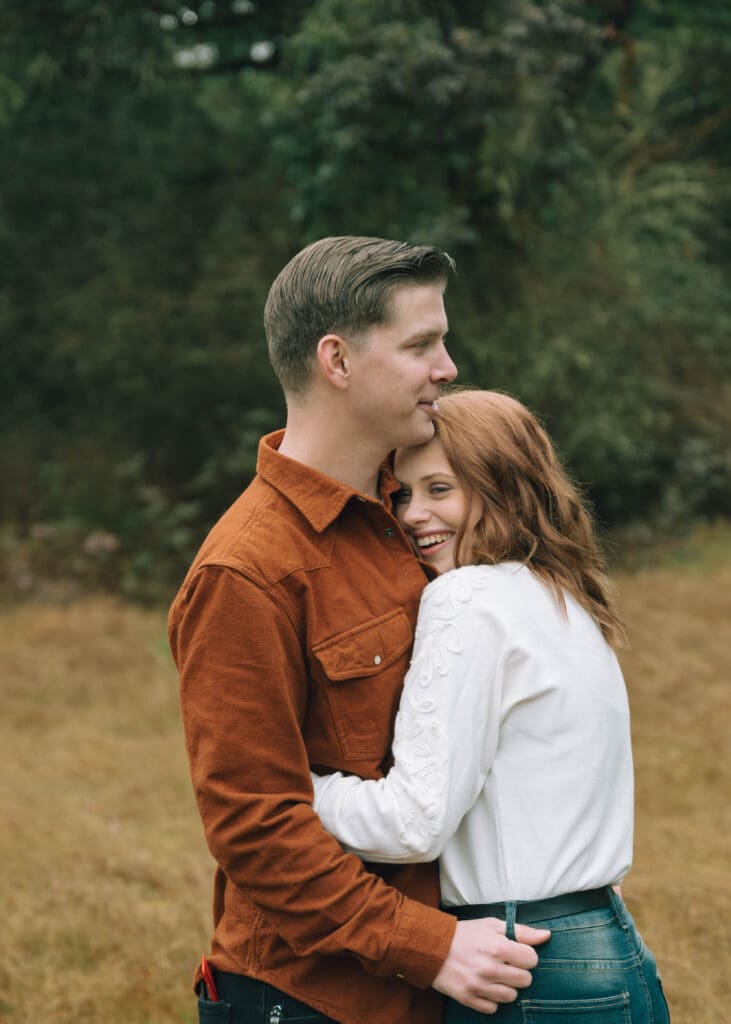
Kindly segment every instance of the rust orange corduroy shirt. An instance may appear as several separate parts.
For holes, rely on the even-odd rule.
[[[281,431],[261,439],[256,478],[207,536],[172,606],[169,620],[170,644],[180,675],[182,714],[194,788],[209,847],[216,861],[212,962],[218,969],[262,979],[345,1024],[436,1024],[441,1018],[441,997],[429,986],[449,951],[456,920],[438,910],[437,865],[365,866],[324,831],[311,805],[310,765],[320,771],[340,770],[378,779],[387,768],[393,724],[408,660],[424,573],[387,506],[278,453]],[[385,467],[380,481],[386,505],[397,484]]]

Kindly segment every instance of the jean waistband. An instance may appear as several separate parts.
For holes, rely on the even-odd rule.
[[[611,900],[608,887],[567,894],[534,901],[505,901],[487,904],[475,904],[460,906],[443,906],[443,910],[462,920],[490,917],[506,920],[506,907],[508,902],[514,902],[516,906],[515,922],[528,924],[571,915],[610,906]]]

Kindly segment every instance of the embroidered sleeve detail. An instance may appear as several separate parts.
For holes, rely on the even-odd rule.
[[[395,763],[386,779],[375,782],[330,777],[315,781],[316,807],[326,828],[335,834],[349,849],[364,856],[384,860],[430,860],[436,858],[480,790],[485,775],[482,771],[483,729],[487,719],[487,679],[490,669],[485,646],[496,648],[485,629],[475,592],[487,586],[483,575],[472,568],[445,574],[427,587],[422,598],[412,662],[406,678],[396,722],[393,750]]]
[[[404,844],[419,850],[428,850],[439,833],[448,780],[449,748],[446,707],[450,699],[449,675],[460,670],[459,658],[465,652],[460,619],[475,590],[483,589],[485,584],[476,574],[448,573],[433,582],[422,600],[416,634],[414,653],[396,721],[393,749],[395,761],[416,783],[406,793],[399,836]]]

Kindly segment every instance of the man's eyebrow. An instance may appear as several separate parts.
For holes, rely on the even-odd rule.
[[[449,332],[449,327],[443,332],[429,328],[424,328],[414,331],[406,340],[406,345],[416,340],[426,338],[438,338],[445,339]]]

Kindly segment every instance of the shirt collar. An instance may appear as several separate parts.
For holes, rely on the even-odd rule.
[[[256,471],[260,477],[284,496],[303,514],[316,532],[321,533],[335,521],[349,501],[354,499],[364,503],[379,504],[378,500],[365,495],[351,487],[291,458],[280,454],[278,450],[284,436],[284,428],[260,438]],[[379,488],[382,504],[390,513],[392,495],[400,488],[388,462],[384,460],[379,473]]]

